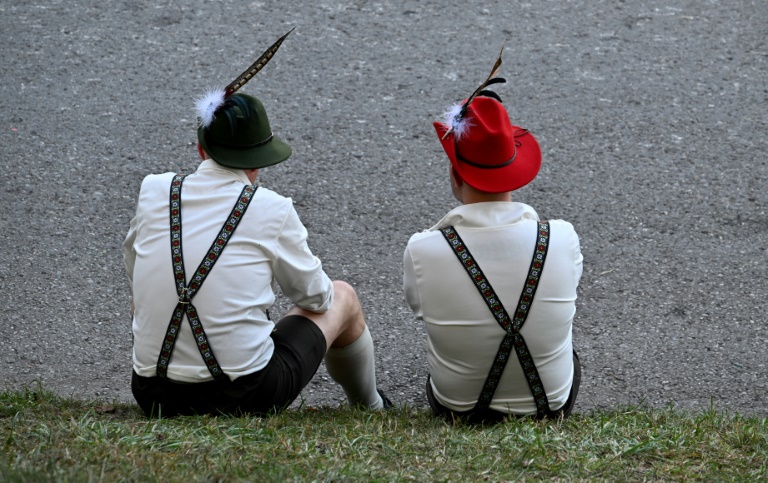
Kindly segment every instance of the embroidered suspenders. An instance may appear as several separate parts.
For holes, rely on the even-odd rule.
[[[512,349],[516,352],[537,408],[537,417],[551,417],[556,413],[549,409],[549,404],[539,375],[525,341],[520,332],[530,310],[548,251],[550,227],[548,222],[539,222],[536,245],[526,281],[513,317],[510,317],[494,290],[461,238],[452,226],[441,229],[443,235],[464,267],[491,311],[495,320],[506,332],[475,407],[474,412],[485,410],[489,407]]]
[[[257,188],[250,185],[245,186],[222,228],[188,284],[187,285],[182,251],[181,216],[181,189],[185,175],[176,175],[172,182],[170,192],[170,207],[171,247],[174,276],[179,299],[169,324],[157,364],[157,376],[167,380],[167,371],[173,349],[180,330],[183,318],[186,314],[201,355],[211,375],[218,380],[227,380],[213,353],[195,307],[190,302],[199,289],[232,235],[246,210]]]

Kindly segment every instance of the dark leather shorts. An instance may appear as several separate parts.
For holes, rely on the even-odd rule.
[[[184,383],[153,377],[142,377],[133,372],[132,379],[132,392],[137,402],[146,415],[168,417],[179,415],[210,414],[247,414],[265,415],[281,411],[291,404],[313,377],[322,361],[326,351],[326,343],[324,335],[314,322],[304,316],[292,315],[280,320],[271,336],[274,343],[274,352],[272,358],[265,368],[257,372],[240,377],[232,381],[212,381],[197,383]]]
[[[426,387],[427,399],[435,415],[451,421],[461,421],[467,424],[495,424],[512,415],[489,409],[477,412],[473,410],[461,412],[452,410],[444,406],[436,400],[433,393],[429,377],[428,376]],[[573,353],[574,373],[574,377],[569,396],[563,407],[555,412],[555,417],[568,417],[572,412],[579,390],[581,379],[581,365],[578,355],[574,349]],[[536,418],[536,414],[526,416],[518,416]]]

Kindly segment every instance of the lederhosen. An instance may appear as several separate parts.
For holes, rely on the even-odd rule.
[[[427,393],[430,404],[437,413],[445,416],[449,415],[472,423],[498,421],[509,415],[489,409],[489,407],[513,348],[518,357],[536,406],[536,419],[557,418],[566,411],[570,412],[579,385],[572,389],[569,400],[563,408],[557,411],[551,411],[542,382],[524,338],[520,332],[529,314],[544,266],[549,245],[550,227],[548,222],[539,222],[535,249],[523,290],[521,294],[513,317],[510,317],[494,290],[467,247],[453,226],[442,228],[441,232],[485,301],[495,320],[504,330],[505,334],[475,406],[472,410],[465,412],[452,411],[437,402],[432,391],[429,379],[427,383]],[[575,378],[580,376],[580,369],[575,367]],[[574,353],[574,363],[578,365],[578,356]],[[580,382],[574,379],[574,385]]]
[[[216,381],[225,381],[229,379],[221,368],[207,339],[204,329],[192,300],[209,274],[218,258],[230,239],[248,207],[257,187],[250,185],[245,186],[220,231],[188,284],[186,280],[182,246],[181,189],[185,175],[176,175],[173,179],[170,191],[170,209],[171,249],[175,283],[179,299],[171,317],[158,360],[156,373],[159,378],[166,379],[168,367],[184,316],[186,314],[198,348],[207,368]]]

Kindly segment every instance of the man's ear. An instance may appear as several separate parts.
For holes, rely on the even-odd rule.
[[[464,203],[463,196],[463,186],[464,182],[460,175],[455,169],[451,163],[449,169],[450,183],[450,187],[453,195],[459,202]]]
[[[202,160],[205,160],[206,158],[206,154],[200,143],[198,141],[197,145],[198,153]]]
[[[457,172],[452,164],[450,164],[449,166],[451,180],[454,185],[458,188],[459,188],[464,184],[463,180],[458,172]]]

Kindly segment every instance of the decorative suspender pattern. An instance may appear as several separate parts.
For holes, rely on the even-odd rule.
[[[176,175],[172,182],[170,192],[170,206],[171,248],[174,277],[179,299],[169,324],[157,364],[157,376],[166,380],[169,362],[185,314],[186,314],[200,353],[211,375],[218,380],[227,380],[226,376],[219,365],[212,351],[196,309],[190,301],[198,291],[234,232],[254,195],[256,187],[249,185],[245,186],[222,228],[195,272],[189,284],[186,281],[182,247],[181,218],[181,189],[185,175]]]
[[[510,317],[491,285],[455,229],[451,226],[441,229],[443,235],[462,264],[491,311],[495,320],[506,332],[484,385],[474,411],[486,410],[490,404],[510,355],[513,347],[517,355],[536,405],[538,417],[552,417],[554,413],[549,408],[549,404],[539,375],[524,339],[519,332],[526,320],[536,292],[548,250],[550,229],[548,222],[539,222],[537,229],[537,241],[526,281],[513,317]]]

